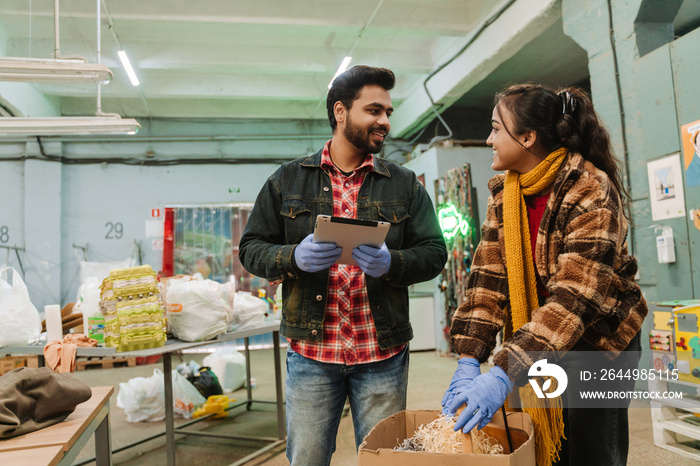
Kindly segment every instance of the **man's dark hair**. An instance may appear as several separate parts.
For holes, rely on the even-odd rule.
[[[334,105],[339,100],[349,110],[356,99],[361,89],[367,85],[378,85],[388,91],[394,87],[395,83],[395,78],[394,74],[391,70],[384,68],[373,67],[362,65],[357,65],[342,73],[335,78],[328,93],[327,100],[327,109],[330,125],[334,130],[337,124],[334,114]]]

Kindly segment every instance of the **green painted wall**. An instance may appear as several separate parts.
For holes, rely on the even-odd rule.
[[[625,161],[631,198],[631,245],[640,265],[639,282],[648,301],[653,302],[667,300],[700,298],[700,246],[700,235],[687,214],[690,209],[700,209],[700,186],[688,187],[683,179],[686,216],[654,222],[652,218],[647,169],[647,162],[678,153],[681,149],[680,125],[700,119],[700,89],[698,85],[700,73],[700,27],[678,38],[674,38],[673,21],[683,1],[629,0],[614,1],[610,10],[607,0],[562,0],[564,30],[588,52],[592,95],[597,110],[610,130],[616,154]],[[673,228],[677,261],[672,264],[658,264],[655,239],[658,234],[651,227],[655,223]],[[651,363],[651,357],[645,335],[652,327],[651,311],[643,329],[642,345],[645,350],[640,368]],[[609,39],[609,11],[612,11],[613,39]],[[615,58],[619,72],[619,88],[615,73]],[[685,171],[681,155],[681,169]]]
[[[700,233],[686,217],[652,222],[647,172],[647,162],[680,152],[680,125],[700,119],[700,88],[697,84],[700,73],[700,50],[696,45],[700,40],[700,28],[674,40],[672,23],[681,1],[662,2],[650,0],[614,1],[612,5],[614,40],[609,39],[608,1],[602,0],[578,1],[564,0],[562,4],[565,31],[588,52],[592,94],[597,110],[610,130],[616,152],[622,159],[627,146],[626,166],[632,203],[632,247],[640,262],[640,280],[649,301],[700,297],[700,277],[697,272],[700,255],[697,245]],[[648,227],[655,223],[671,226],[674,232],[677,260],[675,264],[658,264],[655,245],[656,233]],[[688,187],[684,185],[686,210],[700,208],[700,187]],[[619,103],[615,71],[615,53],[617,59],[622,108]],[[655,23],[645,24],[646,19],[653,19]],[[625,131],[624,142],[622,132],[623,122]]]

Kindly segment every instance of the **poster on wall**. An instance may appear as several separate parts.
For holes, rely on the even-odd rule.
[[[683,151],[686,182],[686,187],[700,186],[700,120],[698,120],[681,126],[681,138]]]
[[[652,216],[654,221],[685,216],[685,210],[683,190],[683,182],[680,161],[680,154],[673,154],[673,155],[647,163]]]

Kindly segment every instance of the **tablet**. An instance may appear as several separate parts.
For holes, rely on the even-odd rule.
[[[353,249],[363,244],[371,245],[378,248],[382,245],[388,232],[390,226],[390,222],[360,220],[356,219],[347,218],[324,215],[318,215],[316,219],[316,224],[313,238],[314,242],[332,242],[343,248],[342,257],[335,263],[342,264],[357,265],[352,256]]]

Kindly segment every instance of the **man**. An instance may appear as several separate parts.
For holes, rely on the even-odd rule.
[[[357,66],[336,77],[327,98],[327,109],[333,136],[323,149],[314,155],[283,164],[266,182],[258,196],[240,243],[239,257],[247,271],[275,282],[282,282],[283,294],[281,334],[288,338],[290,345],[287,353],[286,404],[288,438],[287,455],[292,465],[328,465],[335,448],[335,438],[346,397],[350,403],[357,447],[376,422],[405,408],[408,370],[408,343],[413,336],[409,318],[407,286],[434,278],[442,269],[446,260],[446,248],[430,199],[413,172],[389,161],[374,156],[381,148],[390,128],[389,117],[393,110],[389,92],[394,86],[394,74],[388,69]],[[333,243],[315,243],[312,238],[316,216],[320,214],[392,223],[381,248],[363,245],[353,250],[353,257],[359,266],[334,264],[343,251]]]

